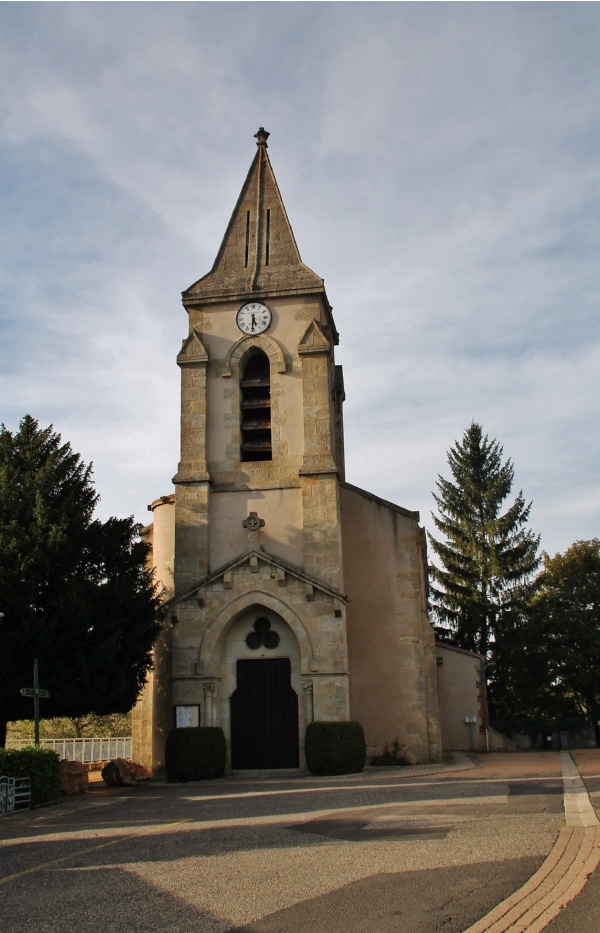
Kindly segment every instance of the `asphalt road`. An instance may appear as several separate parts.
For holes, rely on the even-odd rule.
[[[554,845],[563,823],[561,766],[558,753],[488,757],[483,766],[467,772],[407,778],[399,771],[370,770],[359,776],[319,779],[307,777],[240,779],[182,785],[151,783],[116,792],[98,792],[26,814],[4,817],[0,823],[0,929],[5,933],[36,931],[159,931],[163,933],[322,933],[461,933],[531,877]],[[547,930],[588,932],[585,916],[596,904],[593,879],[578,897]],[[577,910],[583,915],[569,926],[568,912]],[[598,921],[588,933],[599,933]]]

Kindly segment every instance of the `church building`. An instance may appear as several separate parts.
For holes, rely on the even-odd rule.
[[[311,720],[358,720],[364,728],[369,756],[398,741],[409,761],[438,761],[441,751],[434,634],[427,615],[426,539],[417,513],[386,501],[345,481],[342,407],[344,396],[342,368],[334,362],[338,334],[322,279],[302,262],[267,152],[268,133],[262,128],[256,133],[257,149],[211,271],[182,293],[190,325],[177,358],[181,373],[181,457],[174,480],[175,492],[152,502],[153,521],[146,530],[157,580],[169,607],[166,626],[155,651],[155,665],[134,712],[134,758],[159,772],[163,767],[166,735],[174,727],[215,725],[224,728],[230,770],[303,769],[304,730]]]

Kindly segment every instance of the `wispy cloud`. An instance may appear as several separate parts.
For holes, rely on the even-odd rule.
[[[25,411],[58,428],[94,467],[104,513],[134,514],[145,521],[145,504],[168,490],[178,459],[178,374],[174,359],[187,325],[178,293],[210,268],[253,153],[252,135],[260,124],[271,130],[271,156],[303,258],[325,281],[342,339],[337,360],[345,365],[348,480],[428,516],[436,474],[445,471],[445,452],[474,416],[515,461],[517,487],[534,500],[532,523],[550,552],[598,533],[600,497],[596,387],[599,368],[600,96],[600,28],[593,4],[383,4],[360,3],[88,4],[2,4],[0,11],[0,417],[13,428]]]

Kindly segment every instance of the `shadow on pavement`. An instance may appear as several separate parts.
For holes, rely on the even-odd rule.
[[[100,930],[104,933],[122,933],[126,931],[142,931],[151,933],[225,933],[228,924],[207,911],[196,909],[183,901],[142,881],[132,873],[114,866],[100,867],[58,866],[46,876],[43,884],[32,885],[27,877],[12,883],[9,891],[0,889],[0,898],[2,918],[2,933],[77,933]]]
[[[232,928],[228,933],[334,933],[461,933],[529,879],[541,864],[542,859],[525,858],[495,863],[493,873],[488,865],[471,864],[458,867],[422,871],[375,875],[350,884],[328,894],[305,901],[248,925]]]

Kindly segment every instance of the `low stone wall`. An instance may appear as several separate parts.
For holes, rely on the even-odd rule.
[[[562,748],[592,748],[596,747],[594,732],[590,726],[573,732],[547,731],[538,733],[533,740],[529,734],[515,732],[506,737],[492,729],[489,734],[494,733],[512,746],[510,750],[523,751],[533,749],[549,749],[558,750]],[[492,750],[501,750],[500,745]]]
[[[514,736],[509,737],[499,732],[492,728],[490,728],[488,733],[489,747],[490,751],[517,751],[521,750],[517,742],[515,741]]]

